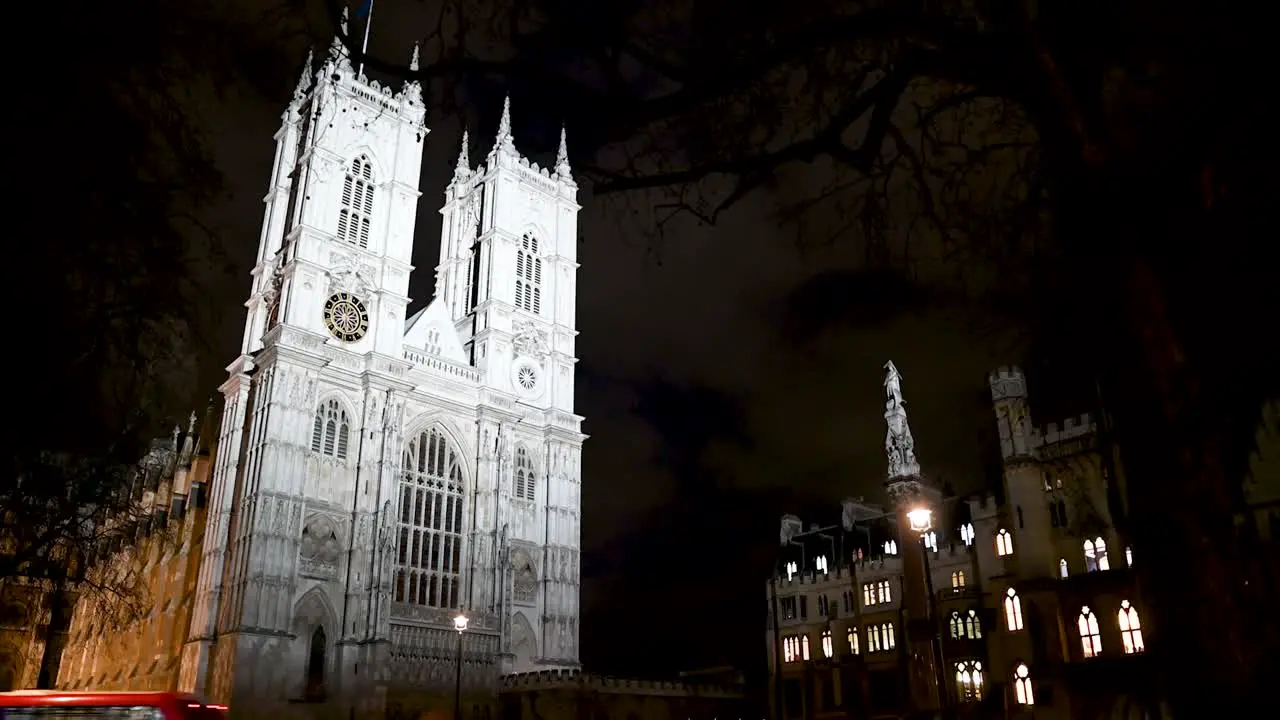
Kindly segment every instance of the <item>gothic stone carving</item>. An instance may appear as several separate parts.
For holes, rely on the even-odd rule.
[[[544,358],[549,352],[549,347],[547,333],[538,329],[531,321],[518,321],[515,326],[515,333],[512,340],[513,353],[517,356],[525,356],[540,359]]]
[[[313,515],[307,519],[302,531],[299,552],[302,574],[312,577],[329,578],[336,574],[341,553],[341,545],[336,526],[332,519],[324,515]]]
[[[371,273],[369,268],[362,267],[354,254],[334,252],[329,255],[332,267],[328,274],[329,278],[329,293],[335,293],[344,292],[353,294],[362,298],[367,298],[372,287],[369,277]]]
[[[523,548],[516,548],[512,554],[513,590],[513,600],[518,603],[531,604],[535,602],[538,579],[535,564],[527,549]]]

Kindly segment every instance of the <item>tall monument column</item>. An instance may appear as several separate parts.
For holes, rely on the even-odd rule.
[[[946,690],[941,665],[940,641],[927,551],[922,537],[932,529],[933,518],[939,506],[940,493],[922,478],[908,421],[901,389],[901,376],[892,361],[885,364],[886,374],[884,385],[886,393],[885,414],[887,429],[885,447],[888,463],[886,488],[894,507],[901,538],[900,546],[903,565],[903,584],[904,636],[909,672],[909,689],[917,710],[934,711],[942,708]]]

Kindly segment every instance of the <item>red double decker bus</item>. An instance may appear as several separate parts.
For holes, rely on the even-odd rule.
[[[168,692],[105,692],[32,690],[0,693],[0,720],[226,720],[227,710],[225,706],[206,704],[193,695]]]

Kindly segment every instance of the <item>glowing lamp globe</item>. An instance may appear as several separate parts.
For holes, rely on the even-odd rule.
[[[460,633],[464,632],[467,628],[469,620],[465,615],[460,613],[453,620],[454,628]]]
[[[923,507],[910,510],[906,515],[910,527],[912,531],[922,534],[928,531],[931,527],[932,513],[930,509]]]

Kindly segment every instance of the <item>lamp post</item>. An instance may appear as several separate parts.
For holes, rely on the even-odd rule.
[[[934,679],[939,703],[939,712],[948,706],[949,695],[945,680],[945,673],[940,626],[937,618],[936,601],[931,572],[929,557],[929,548],[925,540],[932,527],[932,511],[928,507],[919,506],[907,512],[907,519],[911,530],[918,535],[923,557],[923,567],[928,604],[928,619],[931,626],[931,643],[934,655],[935,675]]]
[[[454,628],[458,634],[456,665],[454,720],[461,720],[462,714],[462,700],[461,696],[463,635],[468,625],[469,619],[465,614],[459,613],[453,620]]]

